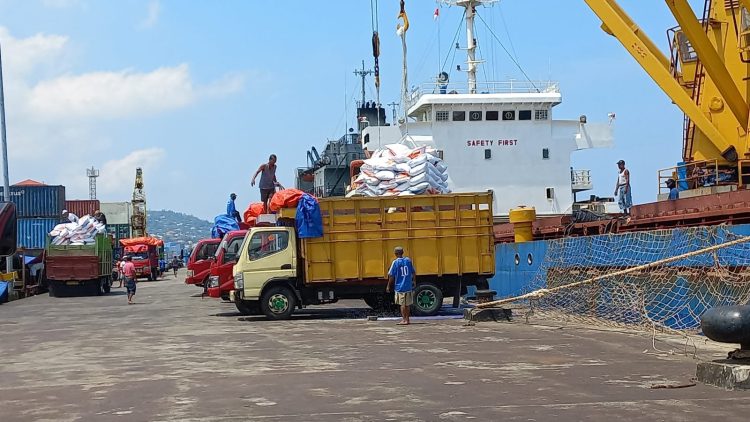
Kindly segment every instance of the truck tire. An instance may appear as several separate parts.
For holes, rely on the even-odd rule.
[[[104,294],[109,294],[111,290],[111,285],[112,283],[111,278],[107,277],[104,277],[103,280],[103,289],[102,289]]]
[[[253,302],[240,300],[240,301],[235,302],[236,307],[239,312],[243,315],[257,315],[261,313],[256,303]]]
[[[50,297],[57,297],[57,288],[56,283],[52,282],[49,282],[48,285],[48,292]]]
[[[437,314],[441,308],[443,303],[443,293],[437,286],[431,283],[424,283],[417,286],[414,292],[414,302],[412,306],[412,313],[416,316],[433,316]]]
[[[261,298],[260,308],[269,320],[285,320],[290,319],[296,305],[296,298],[294,292],[286,286],[279,285],[268,288]]]

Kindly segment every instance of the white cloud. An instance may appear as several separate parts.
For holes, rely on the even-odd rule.
[[[154,27],[158,22],[161,11],[161,5],[159,0],[151,0],[147,6],[147,16],[140,22],[139,27],[141,29],[146,29]]]
[[[87,117],[112,118],[142,115],[184,107],[194,102],[197,96],[196,89],[192,82],[187,63],[178,66],[160,68],[148,73],[141,73],[128,70],[116,72],[95,72],[72,76],[65,76],[39,83],[31,90],[28,104],[30,111],[38,115],[50,118],[61,117]]]
[[[166,155],[166,151],[161,148],[150,148],[133,151],[121,158],[110,160],[102,164],[100,168],[100,177],[98,178],[97,191],[104,196],[123,198],[128,198],[132,192],[135,175],[135,169],[139,167],[143,168],[144,173],[144,177],[147,181],[149,176],[155,174]]]
[[[64,50],[68,42],[68,37],[57,35],[48,35],[41,33],[22,39],[18,39],[12,36],[5,27],[0,26],[0,42],[2,42],[3,54],[3,63],[4,69],[9,74],[25,74],[40,64],[54,61]]]

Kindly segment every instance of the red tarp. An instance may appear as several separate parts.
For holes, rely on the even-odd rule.
[[[125,247],[130,246],[142,245],[155,246],[162,246],[165,244],[162,240],[152,237],[141,237],[137,238],[122,239],[119,241],[121,245]]]
[[[249,205],[247,209],[244,213],[244,222],[248,224],[255,225],[255,220],[259,215],[263,214],[264,206],[263,202],[256,202]]]
[[[282,208],[296,208],[299,201],[304,194],[305,193],[301,191],[296,189],[284,189],[274,194],[274,195],[270,203],[270,210],[273,212],[278,212]]]

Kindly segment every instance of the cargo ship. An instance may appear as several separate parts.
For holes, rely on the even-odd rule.
[[[467,63],[465,83],[452,83],[453,74],[442,69],[435,80],[403,93],[404,117],[390,125],[363,125],[356,136],[362,155],[388,144],[426,145],[436,150],[448,166],[453,192],[494,191],[495,201],[496,276],[489,283],[498,297],[516,297],[530,292],[584,282],[585,287],[541,300],[547,308],[624,323],[679,329],[696,329],[701,313],[710,306],[750,301],[750,283],[743,274],[750,251],[742,239],[750,232],[750,151],[747,147],[750,44],[750,13],[737,2],[706,1],[700,18],[687,5],[670,6],[679,26],[669,29],[669,55],[663,54],[615,1],[585,0],[588,7],[603,21],[602,28],[620,42],[656,83],[685,114],[683,136],[683,162],[658,172],[659,193],[657,202],[633,206],[629,215],[621,215],[612,199],[576,202],[576,194],[594,188],[588,171],[570,167],[570,157],[575,151],[612,145],[613,114],[606,122],[592,123],[585,115],[573,120],[553,120],[552,109],[563,101],[558,83],[546,81],[478,82],[475,21],[478,6],[490,6],[493,1],[469,0],[443,1],[439,3],[465,9]],[[669,200],[664,181],[672,178],[681,199]],[[524,218],[513,220],[510,211],[519,207]],[[314,173],[333,160],[323,158]],[[346,180],[348,167],[335,178]],[[358,115],[359,122],[367,122],[370,116]],[[317,191],[338,195],[343,191]]]

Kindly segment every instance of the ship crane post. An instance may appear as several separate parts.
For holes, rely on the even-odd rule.
[[[142,168],[138,167],[136,170],[134,189],[132,199],[132,206],[131,227],[132,237],[134,238],[147,236],[146,196],[145,195]]]

